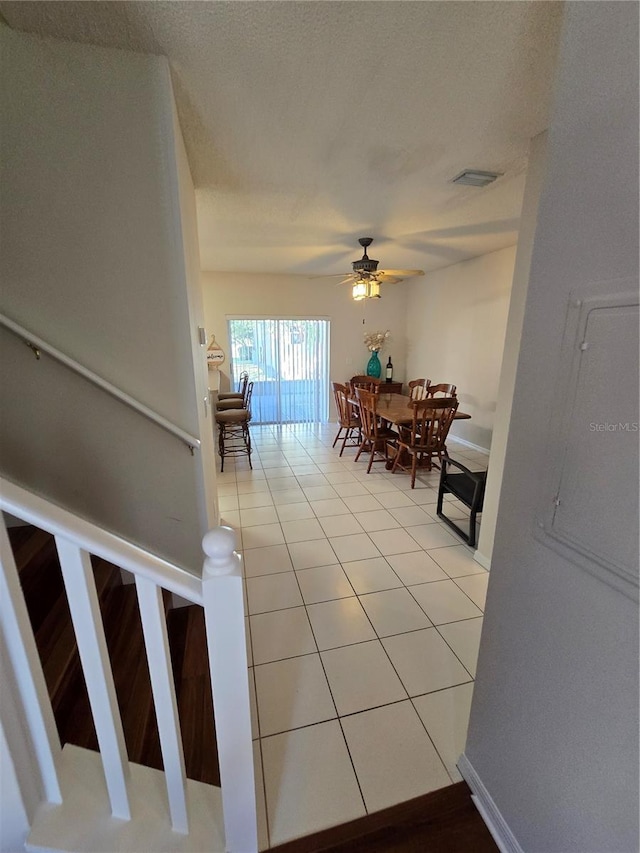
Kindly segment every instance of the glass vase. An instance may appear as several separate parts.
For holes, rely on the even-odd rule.
[[[381,363],[379,359],[378,352],[374,351],[371,356],[367,364],[366,371],[366,375],[371,376],[376,378],[380,378],[381,374]]]

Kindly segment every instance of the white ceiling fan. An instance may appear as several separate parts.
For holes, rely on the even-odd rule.
[[[359,260],[351,262],[353,271],[345,276],[338,284],[348,283],[352,285],[352,296],[355,301],[367,298],[380,298],[380,283],[397,283],[405,278],[424,275],[424,271],[420,270],[396,269],[390,269],[378,270],[378,260],[372,259],[367,255],[367,249],[374,240],[370,237],[361,237],[358,241],[364,251],[363,257]]]

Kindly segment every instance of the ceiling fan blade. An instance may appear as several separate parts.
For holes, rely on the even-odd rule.
[[[349,275],[341,281],[336,284],[336,286],[338,286],[347,283],[353,283],[354,279],[354,276],[350,275]]]
[[[396,269],[386,269],[378,271],[378,275],[389,275],[395,277],[403,277],[422,276],[425,274],[423,270],[412,270],[406,269],[402,270]]]
[[[308,276],[306,277],[310,280],[322,278],[336,278],[343,277],[347,274],[343,273],[337,274],[327,274]]]
[[[398,283],[402,281],[402,279],[394,276],[384,275],[376,275],[376,277],[379,283],[383,284],[394,283]]]

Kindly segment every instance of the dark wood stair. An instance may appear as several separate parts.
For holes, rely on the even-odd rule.
[[[53,536],[31,526],[9,528],[9,534],[61,741],[97,751],[98,744]],[[161,770],[163,766],[135,584],[123,584],[120,569],[101,559],[92,556],[92,564],[129,760]],[[181,726],[187,777],[220,786],[203,609],[197,605],[169,610],[170,596],[165,591],[164,599],[175,686]]]
[[[271,853],[499,853],[499,849],[473,803],[470,790],[464,781],[347,823],[273,847]]]

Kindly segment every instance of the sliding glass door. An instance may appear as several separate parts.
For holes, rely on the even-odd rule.
[[[285,423],[322,422],[328,420],[329,390],[329,320],[273,318],[269,319],[235,318],[229,320],[229,338],[231,346],[232,378],[236,388],[241,372],[246,371],[254,384],[251,405],[253,423]]]

